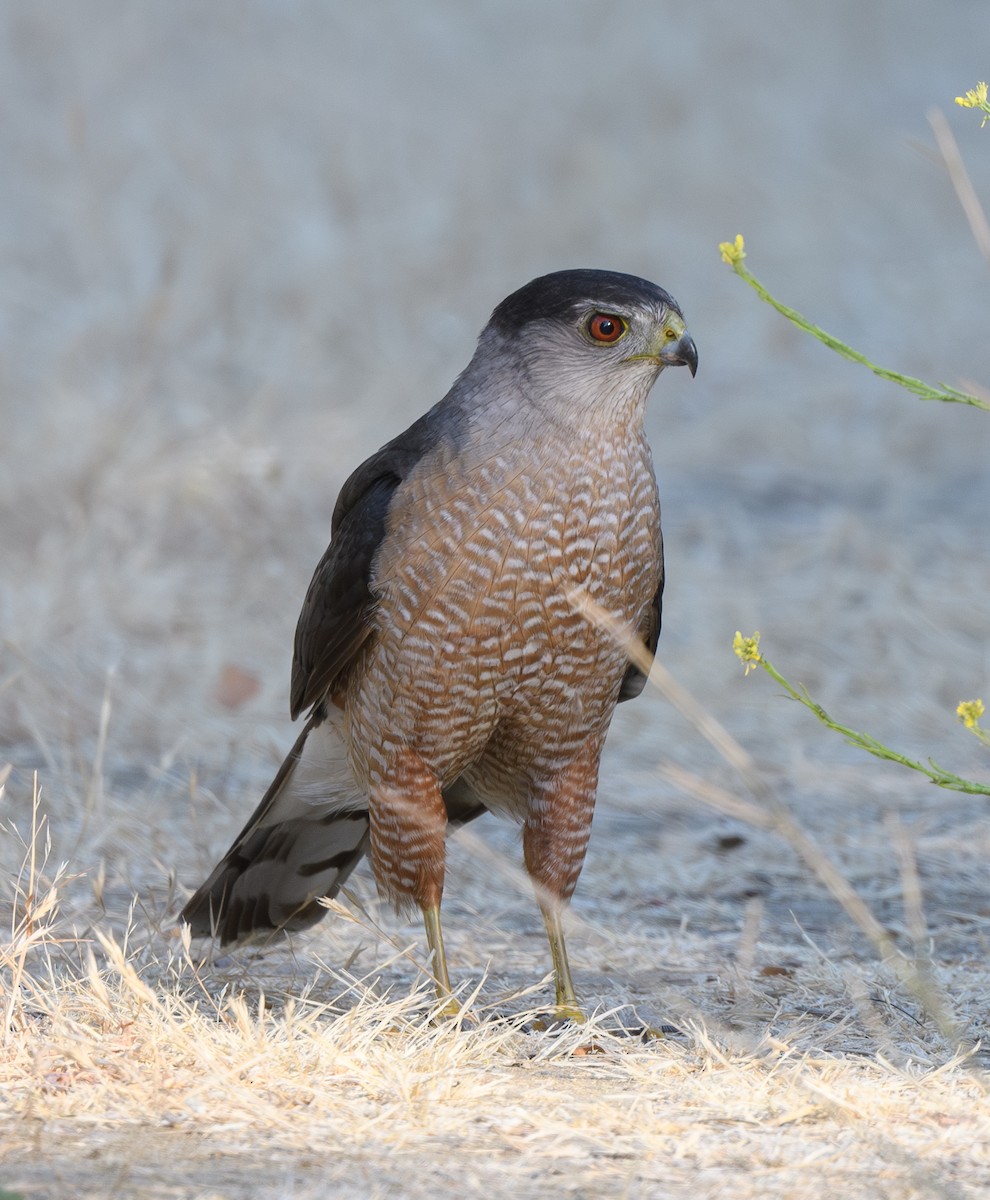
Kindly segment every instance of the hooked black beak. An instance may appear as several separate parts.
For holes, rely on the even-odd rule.
[[[665,365],[686,365],[689,369],[693,378],[696,374],[698,363],[698,356],[696,347],[691,335],[685,332],[674,342],[664,347],[658,356]]]

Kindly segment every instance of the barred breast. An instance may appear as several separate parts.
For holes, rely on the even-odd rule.
[[[576,588],[631,627],[640,626],[658,588],[662,559],[659,507],[650,451],[645,439],[621,428],[551,432],[525,454],[517,446],[454,456],[441,450],[404,484],[393,505],[389,531],[375,567],[379,603],[375,633],[346,702],[355,773],[370,791],[387,784],[405,750],[414,750],[444,788],[463,774],[490,808],[521,818],[535,783],[554,777],[590,740],[598,746],[605,737],[627,662],[623,650],[574,606]]]

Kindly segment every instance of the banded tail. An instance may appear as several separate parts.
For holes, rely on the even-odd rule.
[[[333,717],[313,716],[303,730],[249,821],[214,870],[183,908],[179,918],[189,924],[194,937],[217,937],[222,945],[258,941],[305,929],[318,921],[327,911],[318,900],[336,895],[367,850],[370,835],[367,800],[350,771],[344,743]]]

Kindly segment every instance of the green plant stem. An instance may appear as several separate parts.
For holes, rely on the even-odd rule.
[[[877,758],[894,762],[924,775],[939,787],[968,794],[979,795],[990,795],[990,784],[967,780],[941,769],[930,758],[927,763],[911,759],[889,748],[868,734],[856,731],[835,721],[822,706],[812,700],[805,688],[796,688],[761,654],[758,664],[793,698],[810,710],[824,726],[842,735],[849,744],[864,750]]]
[[[810,334],[844,358],[862,364],[879,377],[899,385],[924,400],[933,400],[950,403],[959,403],[990,412],[990,403],[943,384],[938,388],[934,388],[920,380],[881,367],[870,361],[867,357],[812,323],[795,310],[778,301],[745,266],[740,258],[730,264],[735,273],[754,290],[761,299],[768,303],[797,327]]]

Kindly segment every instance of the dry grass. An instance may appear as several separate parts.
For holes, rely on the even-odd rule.
[[[597,1012],[586,1026],[540,1032],[532,1023],[547,987],[501,986],[483,972],[461,988],[463,1018],[437,1023],[418,952],[386,932],[391,922],[368,907],[335,905],[330,954],[352,970],[325,965],[312,942],[305,962],[277,950],[252,961],[201,962],[182,937],[135,901],[111,914],[103,880],[72,879],[66,864],[55,864],[36,783],[2,956],[2,1184],[16,1194],[256,1196],[475,1194],[662,1195],[953,1197],[977,1194],[990,1179],[990,1106],[982,1048],[960,1031],[981,1024],[989,977],[981,963],[977,987],[963,963],[937,966],[928,956],[914,861],[900,829],[905,926],[923,957],[902,959],[926,985],[912,994],[910,973],[860,957],[837,962],[802,929],[790,946],[770,946],[763,900],[749,900],[728,971],[714,977],[696,965],[660,966],[650,974],[647,1000],[677,1026],[658,1039],[623,1030],[642,1018],[627,1009]],[[515,890],[518,871],[481,839],[467,839],[467,853]],[[652,955],[632,938],[609,965],[620,978]],[[583,919],[573,934],[579,946],[611,940],[595,919]],[[511,957],[512,922],[490,948]],[[370,941],[377,952],[370,970],[354,970]]]

